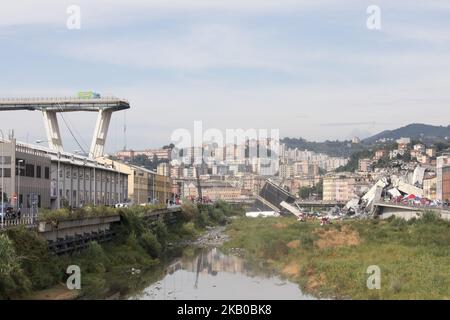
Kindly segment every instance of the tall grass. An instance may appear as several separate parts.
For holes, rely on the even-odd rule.
[[[286,275],[292,280],[297,282],[303,290],[321,297],[331,297],[361,299],[450,299],[450,222],[442,220],[430,213],[424,213],[422,218],[407,222],[397,218],[387,221],[377,221],[369,220],[337,222],[322,228],[318,222],[301,223],[291,218],[242,218],[234,221],[227,230],[232,240],[225,244],[225,248],[244,247],[248,259],[266,262],[269,269],[275,269],[282,273],[286,266],[296,266],[299,273]],[[331,241],[331,233],[345,237],[348,232],[357,234],[360,240],[357,245],[339,245],[321,248],[317,245],[319,237]],[[381,270],[381,290],[368,290],[366,283],[368,277],[367,268],[372,265],[378,265]],[[293,241],[297,241],[298,246],[287,246]]]

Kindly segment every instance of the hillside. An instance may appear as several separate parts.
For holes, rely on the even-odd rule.
[[[421,140],[426,143],[429,142],[434,142],[442,140],[445,140],[445,137],[450,137],[450,126],[436,126],[424,124],[416,123],[392,130],[386,130],[380,133],[368,138],[364,139],[362,143],[368,144],[372,144],[380,139],[398,139],[402,137],[409,137],[413,139]]]
[[[293,149],[297,148],[300,150],[307,150],[326,154],[330,156],[343,157],[348,157],[352,154],[358,151],[364,150],[365,146],[362,144],[352,144],[351,141],[334,141],[314,142],[308,141],[302,138],[292,138],[286,137],[281,140],[282,143],[285,143],[287,147]]]

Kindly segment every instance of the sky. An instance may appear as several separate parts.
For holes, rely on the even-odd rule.
[[[301,137],[315,141],[346,139],[356,136],[363,138],[382,131],[417,122],[449,126],[450,107],[450,2],[445,0],[377,0],[127,0],[17,0],[0,3],[0,97],[29,96],[73,96],[79,91],[93,90],[104,95],[112,95],[129,100],[132,109],[113,114],[106,151],[113,152],[124,147],[136,149],[162,146],[169,143],[172,132],[180,127],[193,131],[194,121],[203,121],[203,129],[279,129],[280,136]],[[0,128],[4,131],[14,129],[17,139],[33,143],[37,139],[46,140],[41,113],[25,112],[0,112]],[[63,116],[83,147],[88,150],[96,118],[94,113],[71,113]],[[381,13],[381,30],[367,29],[367,7],[377,4]],[[80,29],[67,29],[67,7],[77,5],[81,9]],[[66,151],[80,149],[60,118]]]

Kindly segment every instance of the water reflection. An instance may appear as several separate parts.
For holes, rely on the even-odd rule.
[[[144,300],[183,299],[189,300],[196,299],[219,300],[236,299],[313,299],[313,297],[303,294],[298,285],[269,274],[262,272],[260,268],[255,268],[244,260],[238,257],[224,254],[214,247],[213,249],[203,249],[197,254],[190,258],[181,258],[167,267],[164,278],[149,286],[140,294],[131,298]]]

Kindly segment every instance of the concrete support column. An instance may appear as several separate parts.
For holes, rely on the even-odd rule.
[[[111,110],[100,110],[98,116],[94,133],[90,150],[89,156],[94,159],[102,156],[103,154],[106,140],[112,112]]]
[[[56,113],[57,112],[53,111],[42,110],[47,137],[49,148],[53,150],[58,152],[62,152],[63,148],[61,136]]]

